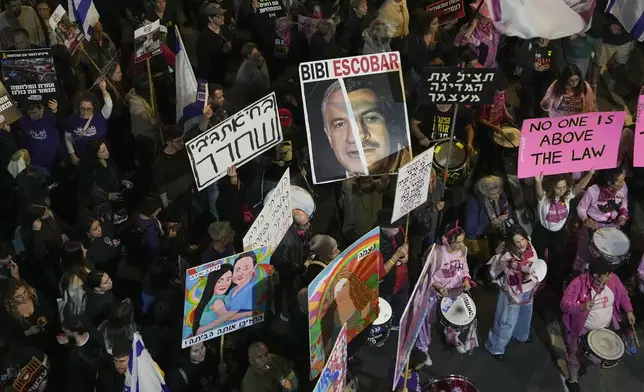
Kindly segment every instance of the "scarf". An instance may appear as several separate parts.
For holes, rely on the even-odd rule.
[[[485,196],[484,202],[485,206],[490,222],[491,222],[499,216],[501,215],[500,207],[498,200],[491,200]],[[506,227],[503,223],[499,228],[495,228],[499,233],[499,234],[504,236],[506,232]]]
[[[530,273],[523,272],[522,268],[526,265],[532,264],[531,259],[535,256],[530,243],[528,243],[527,249],[523,252],[519,261],[513,261],[508,264],[509,269],[507,274],[508,278],[509,285],[518,288],[519,292],[523,293],[523,284],[528,282],[526,280],[530,278]],[[516,268],[512,266],[516,262]]]

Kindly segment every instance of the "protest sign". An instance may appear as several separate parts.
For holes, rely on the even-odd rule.
[[[275,250],[290,227],[293,223],[291,199],[290,170],[288,167],[276,187],[270,192],[265,200],[262,210],[255,220],[243,239],[244,250],[255,249],[264,246],[269,246],[270,250]]]
[[[644,95],[640,95],[638,101],[636,116],[636,122],[634,138],[634,148],[633,167],[644,167],[644,99]]]
[[[330,263],[308,286],[309,329],[311,364],[311,380],[319,375],[343,325],[348,322],[347,329],[347,342],[349,342],[363,330],[373,323],[377,316],[380,251],[380,228],[376,227],[346,249]]]
[[[228,168],[234,165],[238,168],[258,155],[282,142],[283,138],[275,92],[273,92],[218,124],[214,127],[186,143],[187,150],[192,170],[198,189],[202,190],[219,179],[225,176]]]
[[[347,372],[347,324],[345,323],[342,327],[326,364],[313,391],[314,392],[344,392],[345,388]]]
[[[270,261],[271,253],[268,246],[238,254],[191,268],[186,271],[184,313],[182,340],[182,347],[184,348],[264,321],[267,299],[268,280],[271,272]]]
[[[258,0],[258,6],[257,10],[259,14],[263,16],[267,16],[272,19],[277,17],[284,16],[284,10],[282,6],[280,1],[276,0]]]
[[[494,103],[494,98],[499,71],[498,69],[476,68],[442,67],[428,67],[423,70],[421,82],[419,88],[419,98],[422,102],[427,103],[447,104],[452,103],[456,104],[460,103],[467,104],[490,104]]]
[[[135,45],[135,62],[141,62],[161,53],[161,43],[163,34],[160,29],[160,20],[154,22],[146,25],[134,31]]]
[[[397,345],[396,360],[394,370],[393,389],[395,389],[402,375],[412,349],[418,337],[419,332],[428,312],[430,299],[429,291],[431,287],[431,269],[436,262],[437,252],[434,244],[426,260],[416,286],[414,288],[400,320],[400,327]]]
[[[10,390],[14,392],[29,392],[42,390],[46,387],[51,365],[47,357],[43,353],[43,357],[39,358],[32,356],[28,362],[23,367],[19,368],[18,374],[5,373],[0,381],[0,386],[5,387],[6,378],[7,379],[15,375],[15,380],[13,383],[12,388],[2,389],[5,390]],[[17,370],[11,366],[7,369]]]
[[[400,169],[397,178],[397,183],[391,223],[392,223],[404,216],[427,201],[434,153],[434,146],[416,157],[411,161]]]
[[[32,49],[28,50],[6,51],[0,51],[3,81],[13,99],[17,103],[20,108],[26,108],[30,104],[45,104],[50,100],[56,98],[56,83],[57,81],[53,58],[50,49]]]
[[[8,94],[4,84],[0,83],[0,123],[6,122],[7,124],[11,124],[20,119],[21,113],[13,102]]]
[[[625,112],[596,112],[560,117],[531,119],[523,122],[519,149],[518,172],[518,178],[525,178],[532,177],[542,174],[546,175],[612,168],[616,166],[620,138],[625,117]]]
[[[444,25],[461,18],[465,15],[465,10],[463,0],[440,0],[430,4],[426,7],[426,11],[431,12],[436,12],[441,25]]]
[[[308,17],[302,15],[298,15],[298,30],[305,36],[307,40],[310,40],[312,36],[317,30],[317,25],[322,19],[318,18],[314,18]]]
[[[49,20],[49,25],[51,28],[63,42],[69,53],[73,55],[79,45],[82,41],[84,37],[83,31],[74,23],[70,21],[66,12],[62,5],[59,5],[52,14]]]
[[[397,173],[399,168],[411,159],[409,128],[400,63],[400,56],[397,52],[375,54],[303,63],[299,67],[313,182],[317,184],[343,180],[356,175],[377,175],[389,173]]]

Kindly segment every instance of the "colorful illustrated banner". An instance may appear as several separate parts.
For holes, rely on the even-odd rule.
[[[298,30],[305,36],[307,40],[310,40],[312,36],[317,30],[317,24],[323,19],[317,18],[313,18],[301,15],[298,15]]]
[[[267,299],[268,280],[271,272],[270,261],[271,254],[267,246],[258,249],[238,254],[186,270],[184,314],[182,341],[182,347],[184,348],[264,321]]]
[[[640,95],[638,101],[636,119],[636,123],[634,139],[634,148],[633,167],[644,167],[644,95]]]
[[[431,171],[434,155],[434,146],[416,157],[411,161],[400,169],[397,178],[397,183],[391,224],[427,201],[430,183]]]
[[[426,7],[426,11],[433,11],[437,13],[439,20],[440,24],[444,25],[461,18],[465,16],[465,10],[463,0],[440,0],[430,4]]]
[[[255,220],[243,239],[244,250],[254,249],[264,246],[268,246],[272,250],[276,249],[293,222],[291,200],[290,170],[288,167],[277,185],[268,195],[265,200],[262,210]]]
[[[344,392],[346,383],[347,371],[347,326],[345,322],[342,328],[335,343],[328,360],[322,372],[313,392]]]
[[[398,339],[392,391],[394,390],[403,373],[405,367],[418,336],[421,327],[425,320],[429,307],[430,298],[429,293],[431,286],[431,267],[436,261],[437,253],[435,244],[427,257],[418,281],[412,293],[401,318]]]
[[[66,12],[62,5],[59,5],[52,14],[49,20],[49,25],[51,28],[63,42],[69,53],[73,54],[81,43],[86,34],[74,23],[70,21]]]
[[[247,162],[282,142],[283,138],[275,92],[273,92],[224,120],[215,126],[186,143],[186,147],[196,184],[200,191],[207,187],[227,174],[227,169],[234,165],[238,168]]]
[[[317,184],[339,181],[359,175],[369,175],[394,174],[411,159],[409,128],[399,52],[382,53],[302,63],[299,67],[313,182]]]
[[[161,25],[159,20],[146,25],[134,31],[135,47],[135,62],[140,62],[151,58],[156,55],[161,54],[161,44],[163,36],[163,33],[160,29]]]
[[[6,87],[9,91],[10,96],[17,102],[19,107],[26,109],[31,104],[42,104],[46,105],[49,100],[56,99],[57,85],[57,79],[52,54],[50,49],[30,49],[28,50],[4,51],[0,52],[3,80]]]
[[[328,265],[311,283],[308,287],[309,330],[311,363],[311,379],[315,378],[321,373],[330,352],[344,324],[347,323],[347,343],[363,330],[373,323],[378,313],[378,288],[379,282],[378,265],[380,257],[380,228],[376,227],[350,246]]]
[[[620,139],[625,117],[625,112],[594,112],[562,117],[530,119],[523,122],[519,149],[518,170],[518,178],[525,178],[534,177],[540,174],[549,175],[612,168],[616,166]]]

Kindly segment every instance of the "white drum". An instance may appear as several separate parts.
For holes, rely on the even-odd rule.
[[[585,357],[594,365],[603,368],[611,368],[617,365],[625,353],[625,347],[623,342],[619,335],[608,329],[604,328],[590,331],[582,338],[582,347]]]
[[[443,320],[451,326],[460,328],[468,326],[475,320],[477,311],[476,306],[472,298],[467,293],[463,293],[454,298],[446,297],[442,298],[440,305],[440,308]]]
[[[547,263],[543,260],[539,259],[532,263],[532,272],[536,275],[538,282],[542,282],[545,278],[547,274]]]
[[[630,250],[630,241],[626,235],[618,229],[613,227],[604,227],[593,232],[589,248],[592,255],[597,258],[602,258],[608,261],[611,265],[616,266],[621,264],[628,259]]]
[[[390,334],[392,313],[391,305],[385,300],[383,298],[379,298],[378,303],[379,311],[378,316],[369,328],[367,341],[370,345],[380,347],[384,344]]]

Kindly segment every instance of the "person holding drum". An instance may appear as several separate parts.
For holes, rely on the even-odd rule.
[[[582,274],[573,280],[566,289],[560,304],[565,335],[564,339],[566,347],[569,376],[566,386],[570,392],[577,392],[581,391],[578,381],[580,350],[583,346],[584,354],[594,363],[601,367],[613,367],[617,362],[610,363],[605,361],[619,361],[624,352],[624,347],[620,338],[607,328],[611,325],[613,330],[619,330],[621,318],[620,309],[626,312],[627,321],[631,325],[635,325],[635,318],[632,305],[627,292],[619,278],[611,272],[611,267],[607,261],[601,258],[593,258],[589,264],[589,271]],[[599,338],[601,338],[601,344],[594,344]]]
[[[591,87],[584,79],[580,69],[575,64],[568,64],[563,69],[560,75],[548,88],[540,104],[541,108],[549,113],[549,117],[558,117],[591,112],[595,111],[596,107],[595,102],[595,96]]]
[[[470,296],[461,292],[469,292],[471,285],[471,279],[467,262],[467,248],[464,244],[465,232],[457,223],[447,225],[440,245],[437,244],[437,252],[436,261],[431,267],[431,303],[429,311],[422,326],[416,343],[416,347],[427,354],[431,339],[431,330],[432,324],[436,318],[436,310],[439,296],[446,298],[454,297],[456,299],[444,309],[441,302],[441,311],[447,323],[444,331],[447,342],[455,346],[458,352],[463,354],[479,346],[476,334],[469,333],[472,328],[476,329],[476,323],[451,319],[445,314],[451,306],[456,306],[462,296]],[[428,354],[426,364],[432,364]],[[462,316],[469,316],[469,312],[462,312]],[[468,302],[472,299],[468,298]]]
[[[500,252],[493,256],[489,262],[491,276],[500,287],[496,307],[495,319],[484,347],[490,352],[495,359],[502,361],[504,357],[505,349],[511,338],[524,343],[531,343],[530,329],[533,307],[533,298],[536,286],[539,280],[533,266],[538,261],[536,253],[525,230],[520,225],[514,225],[508,229],[505,241],[499,248]]]
[[[589,252],[590,234],[603,228],[620,228],[625,225],[629,218],[628,211],[628,190],[625,181],[625,173],[622,167],[601,171],[596,185],[590,186],[577,206],[577,213],[585,226],[579,231],[577,254],[573,266],[575,271],[583,271]]]

